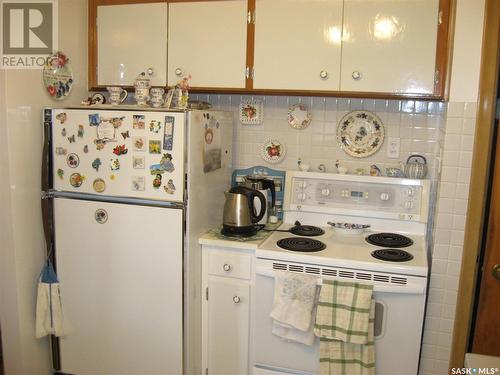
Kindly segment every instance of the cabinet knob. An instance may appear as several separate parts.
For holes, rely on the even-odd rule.
[[[231,270],[232,268],[231,264],[224,264],[223,266],[223,270],[227,272]]]
[[[328,79],[328,72],[325,70],[321,70],[319,76],[320,74],[320,78],[324,80]]]
[[[361,74],[359,71],[353,71],[352,74],[352,78],[355,80],[360,80],[362,75]]]
[[[147,74],[150,76],[154,75],[154,69],[151,67],[147,69]]]
[[[233,296],[233,302],[236,304],[240,303],[241,300],[239,296]]]
[[[500,281],[500,264],[497,264],[493,266],[492,270],[492,274],[494,278]]]
[[[175,70],[175,74],[178,76],[180,76],[184,73],[183,72],[181,68],[177,68]]]

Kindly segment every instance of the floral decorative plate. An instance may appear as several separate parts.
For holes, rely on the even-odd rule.
[[[48,59],[43,71],[43,82],[46,89],[50,96],[57,100],[61,100],[68,96],[71,90],[74,81],[72,69],[69,63],[69,60],[66,55],[61,52],[57,52]]]
[[[263,105],[262,101],[258,100],[250,100],[252,101],[247,101],[240,103],[239,107],[240,119],[241,124],[246,125],[260,125],[263,121]]]
[[[352,111],[344,116],[339,122],[337,130],[337,140],[342,149],[349,155],[358,158],[363,158],[375,154],[381,147],[384,140],[385,132],[383,124],[379,117],[373,113],[368,111]]]
[[[283,144],[279,141],[275,139],[270,139],[263,143],[261,154],[262,158],[267,162],[273,164],[281,162],[285,158],[286,150]]]
[[[296,129],[304,129],[308,127],[312,119],[312,114],[304,104],[299,103],[294,105],[290,106],[288,112],[288,122],[290,126]]]

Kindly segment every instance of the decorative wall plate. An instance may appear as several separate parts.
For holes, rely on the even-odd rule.
[[[379,117],[372,112],[360,110],[361,111],[353,111],[345,115],[339,122],[337,130],[337,140],[342,149],[349,155],[358,158],[363,158],[375,154],[381,147],[384,140],[385,132],[383,124]]]
[[[68,58],[61,52],[57,52],[48,59],[43,71],[43,82],[46,89],[50,96],[57,100],[61,100],[68,96],[71,90],[74,81],[72,69]]]
[[[261,155],[264,160],[269,163],[274,164],[281,162],[284,158],[286,153],[286,149],[282,143],[278,140],[274,139],[270,139],[265,141],[262,147]]]
[[[289,107],[287,119],[290,126],[296,129],[304,129],[308,127],[312,119],[312,114],[304,104],[298,103],[300,104],[295,104]]]
[[[241,124],[246,125],[258,125],[262,124],[263,120],[263,108],[264,110],[263,104],[261,100],[251,100],[240,103],[239,108],[239,112],[240,120]]]

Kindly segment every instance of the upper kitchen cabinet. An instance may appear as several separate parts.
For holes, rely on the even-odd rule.
[[[342,24],[342,16],[343,0],[256,0],[255,23],[255,48],[253,89],[308,90],[339,91],[340,75]]]
[[[352,92],[389,93],[411,95],[435,95],[435,84],[439,83],[440,76],[439,67],[436,67],[436,53],[439,19],[439,0],[344,0],[342,64],[340,91]]]
[[[168,4],[164,2],[154,2],[146,3],[142,2],[130,3],[126,1],[112,0],[91,0],[90,9],[90,29],[89,68],[90,87],[116,85],[131,86],[138,75],[142,72],[150,72],[152,84],[156,86],[165,86],[167,82],[167,54]],[[92,17],[96,17],[93,24]]]
[[[192,77],[190,85],[197,88],[245,88],[246,81],[247,19],[247,0],[229,0],[225,1],[176,2],[169,3],[168,78],[169,85],[173,85],[189,73]]]

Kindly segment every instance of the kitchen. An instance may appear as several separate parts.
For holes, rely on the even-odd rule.
[[[397,163],[399,159],[387,160],[385,147],[364,163],[348,157],[335,143],[336,126],[342,115],[352,110],[366,110],[376,112],[386,125],[387,137],[400,138],[400,160],[415,152],[425,152],[432,170],[428,174],[437,181],[436,146],[443,148],[443,169],[441,175],[441,188],[437,202],[433,262],[422,353],[421,372],[431,374],[447,373],[451,344],[459,274],[463,231],[468,189],[479,76],[483,14],[482,1],[457,1],[457,7],[449,98],[449,102],[412,100],[357,98],[326,96],[291,96],[226,94],[223,90],[206,93],[190,92],[192,99],[207,101],[216,108],[235,112],[233,155],[233,167],[238,169],[265,164],[260,155],[260,146],[268,139],[279,139],[286,143],[287,153],[284,161],[270,168],[296,171],[298,157],[315,169],[323,163],[329,173],[335,171],[335,161],[340,159],[351,172],[361,167],[368,173],[371,164],[380,164],[383,170]],[[39,125],[42,108],[79,105],[81,100],[87,97],[87,1],[59,1],[59,48],[70,57],[76,80],[71,93],[64,102],[58,103],[49,99],[42,88],[26,91],[25,87],[37,87],[41,77],[38,71],[2,71],[0,75],[3,104],[8,126],[2,128],[2,176],[8,176],[2,183],[2,207],[10,208],[1,216],[7,246],[2,247],[2,286],[9,287],[5,293],[6,303],[2,303],[2,333],[6,360],[7,374],[46,374],[50,370],[48,342],[32,338],[36,279],[43,261],[43,233],[39,208],[42,132]],[[257,127],[245,127],[239,123],[239,105],[243,100],[262,100],[264,107],[264,124]],[[285,120],[290,106],[300,103],[312,109],[312,124],[303,130],[292,129]],[[423,131],[420,120],[433,125]],[[449,228],[450,214],[456,222]],[[221,209],[225,199],[222,195],[219,200]],[[32,168],[28,171],[22,167],[29,163]],[[222,217],[214,221],[213,226],[220,224]],[[31,235],[25,236],[26,227]],[[222,81],[225,76],[215,77]]]

